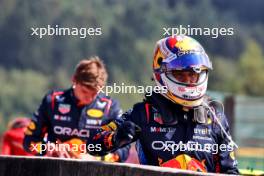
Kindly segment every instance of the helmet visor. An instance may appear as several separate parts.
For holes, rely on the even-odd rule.
[[[204,82],[207,78],[207,71],[205,70],[203,70],[199,72],[197,72],[193,70],[174,70],[166,72],[166,76],[172,81],[178,84],[189,85],[189,86],[191,85],[195,86],[200,84]]]

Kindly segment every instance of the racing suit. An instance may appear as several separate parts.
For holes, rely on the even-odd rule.
[[[28,126],[26,131],[23,145],[25,150],[36,155],[45,155],[45,148],[43,152],[44,145],[40,145],[48,142],[57,143],[62,143],[71,145],[76,144],[80,145],[83,144],[85,145],[91,133],[101,127],[120,116],[122,112],[119,106],[118,102],[101,93],[98,94],[93,102],[86,106],[78,105],[78,101],[74,95],[72,87],[70,89],[62,91],[53,91],[47,94],[43,99],[41,104],[38,109],[33,115],[31,122]],[[126,147],[119,149],[113,153],[117,161],[123,162],[127,159],[129,152],[130,146],[126,146]],[[80,114],[86,114],[86,118],[80,118],[85,116]],[[77,154],[81,152],[79,147]],[[42,148],[34,147],[32,147],[37,145]]]
[[[208,110],[202,106],[188,110],[183,110],[183,107],[168,100],[160,94],[152,94],[152,96],[148,97],[142,102],[134,105],[133,109],[123,114],[121,118],[115,121],[117,128],[116,132],[103,130],[98,133],[93,135],[93,143],[101,143],[103,147],[103,152],[94,152],[91,154],[103,155],[119,146],[121,146],[114,141],[118,140],[118,130],[121,129],[126,122],[132,122],[141,128],[141,131],[137,134],[133,134],[134,139],[129,142],[137,141],[136,145],[140,163],[150,165],[183,169],[205,172],[230,173],[234,174],[238,173],[237,162],[234,156],[234,147],[227,139],[216,120]],[[224,129],[229,135],[229,127],[226,118],[220,108],[212,103],[210,105],[213,109]]]

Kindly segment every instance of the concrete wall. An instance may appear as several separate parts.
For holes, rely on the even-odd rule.
[[[194,172],[174,169],[168,168],[163,168],[151,166],[145,166],[133,164],[121,163],[106,163],[100,162],[88,161],[69,159],[62,159],[42,157],[28,157],[0,156],[0,175],[3,176],[53,176],[116,176],[157,176],[194,175],[216,175],[214,174],[205,174]]]

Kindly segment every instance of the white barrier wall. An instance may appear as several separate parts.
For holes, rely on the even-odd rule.
[[[121,163],[107,163],[101,162],[87,161],[72,159],[63,159],[43,157],[24,157],[4,156],[0,156],[0,175],[3,176],[53,176],[116,176],[160,176],[197,175],[221,175],[219,174],[205,174],[196,172],[174,169],[168,168],[164,168],[152,166],[145,166],[133,164]]]

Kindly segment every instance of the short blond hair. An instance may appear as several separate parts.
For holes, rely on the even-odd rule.
[[[97,89],[104,86],[106,83],[108,76],[105,66],[102,60],[97,56],[94,56],[87,59],[81,60],[77,65],[73,76],[73,80],[82,85],[86,86],[90,88]]]

